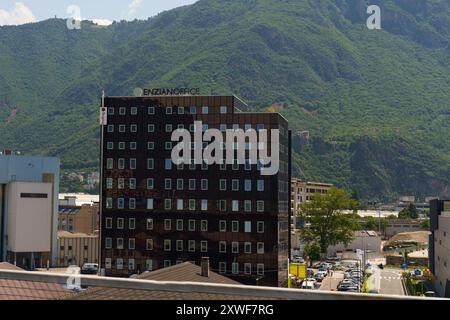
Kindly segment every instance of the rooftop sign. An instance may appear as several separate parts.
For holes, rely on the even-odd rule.
[[[190,96],[200,95],[200,88],[151,88],[149,89],[143,89],[143,95],[146,96],[171,96],[192,95]]]

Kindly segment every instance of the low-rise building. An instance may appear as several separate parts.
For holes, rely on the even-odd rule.
[[[390,238],[397,234],[401,233],[410,232],[420,231],[424,230],[422,226],[421,221],[417,220],[392,219],[388,219],[387,222],[386,226],[385,235],[386,238]]]
[[[4,152],[0,157],[0,261],[8,262],[25,269],[33,269],[56,264],[58,195],[59,187],[59,169],[60,163],[58,158],[44,157],[33,157],[16,155],[11,152]]]
[[[431,232],[429,244],[429,257],[430,269],[435,277],[435,285],[437,293],[439,296],[450,298],[450,200],[432,200],[430,203],[430,224]]]
[[[79,233],[92,234],[99,229],[99,207],[98,203],[88,204],[84,204],[80,206],[75,205],[75,201],[70,201],[68,205],[59,205],[58,224],[58,230],[62,231],[66,231],[74,233]]]
[[[72,233],[65,231],[58,231],[58,267],[67,267],[71,265],[76,265],[80,266],[84,263],[99,263],[99,239],[98,234],[94,235],[90,235],[81,233]]]
[[[357,249],[375,252],[381,252],[382,241],[380,236],[374,231],[355,231],[354,238],[352,242],[347,245],[343,244],[343,243],[328,247],[327,254],[333,256],[340,252],[351,251],[356,251]]]

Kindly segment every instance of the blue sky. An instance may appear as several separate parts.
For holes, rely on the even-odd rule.
[[[166,10],[196,2],[198,0],[0,0],[0,25],[15,25],[47,19],[56,16],[60,18],[66,18],[71,16],[67,9],[72,5],[79,6],[82,19],[100,19],[109,21],[126,19],[124,20],[145,19]]]

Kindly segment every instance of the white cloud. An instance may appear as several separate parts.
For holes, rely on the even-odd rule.
[[[141,5],[142,4],[142,0],[133,0],[128,7],[128,16],[132,16]]]
[[[107,19],[93,19],[92,22],[100,26],[107,26],[112,24],[112,21],[111,21]]]
[[[0,25],[19,25],[37,21],[31,10],[21,2],[16,2],[12,10],[8,12],[7,10],[0,9]]]

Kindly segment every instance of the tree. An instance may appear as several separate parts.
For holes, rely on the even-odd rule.
[[[412,202],[407,208],[403,208],[399,213],[398,217],[400,218],[398,219],[417,219],[418,217],[418,211],[414,204]]]
[[[366,220],[364,224],[364,228],[367,230],[378,230],[378,226],[377,222],[374,217],[373,217],[370,216],[365,219]]]
[[[320,245],[314,242],[311,242],[306,245],[303,252],[303,257],[305,260],[309,260],[310,262],[320,260],[320,256],[321,252]]]
[[[317,193],[312,196],[311,201],[304,203],[301,208],[301,212],[306,223],[306,227],[301,230],[301,238],[309,244],[314,243],[319,244],[321,253],[325,255],[329,246],[341,243],[348,244],[354,239],[354,231],[357,226],[357,221],[354,214],[345,213],[344,210],[356,207],[356,202],[346,191],[336,188],[331,188],[328,193],[324,194]]]
[[[424,230],[425,229],[429,230],[430,228],[430,220],[428,219],[425,220],[421,222],[421,226]]]

